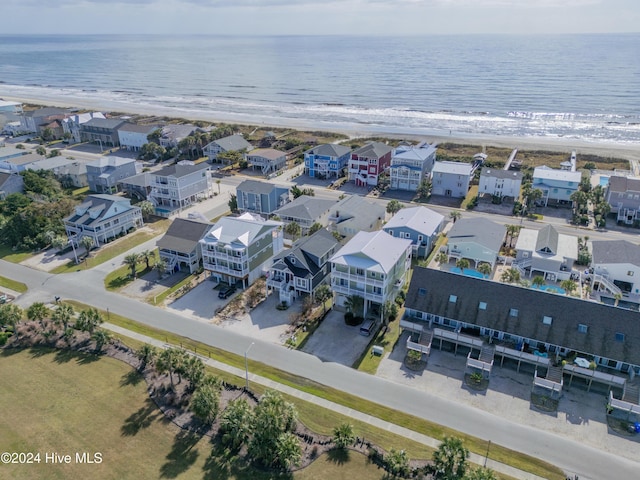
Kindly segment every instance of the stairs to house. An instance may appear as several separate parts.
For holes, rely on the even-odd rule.
[[[640,404],[640,385],[636,384],[632,384],[626,383],[624,390],[622,400],[626,402],[636,404]]]
[[[483,347],[482,347],[479,355],[479,359],[480,361],[485,363],[490,364],[493,362],[495,354],[495,348],[493,347],[485,346]]]
[[[562,384],[563,380],[563,368],[560,366],[549,366],[547,372],[546,379],[559,384]]]

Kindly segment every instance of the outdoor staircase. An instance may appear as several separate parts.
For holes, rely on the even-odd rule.
[[[640,385],[634,384],[630,384],[626,383],[624,389],[622,399],[623,401],[637,405],[640,404]]]
[[[622,291],[611,281],[607,278],[603,276],[598,274],[593,274],[593,282],[598,283],[607,290],[614,296],[618,295],[622,295]]]
[[[512,267],[517,269],[520,274],[522,276],[526,275],[526,268],[531,267],[532,263],[532,259],[530,258],[526,258],[528,259],[520,259],[522,260],[512,262]]]
[[[546,375],[546,379],[559,384],[563,384],[563,367],[559,366],[549,366]]]
[[[482,362],[489,364],[493,362],[495,354],[495,348],[492,346],[483,346],[481,349],[478,359]]]

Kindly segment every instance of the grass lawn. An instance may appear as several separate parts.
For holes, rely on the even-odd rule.
[[[100,248],[87,259],[82,261],[77,266],[73,260],[52,270],[51,273],[57,274],[74,272],[80,270],[90,269],[126,252],[135,247],[165,232],[171,222],[167,218],[153,223],[145,224],[145,227],[150,227],[152,231],[139,231],[126,236],[111,244],[108,244]],[[78,253],[84,257],[84,250],[80,247]]]
[[[478,185],[471,185],[468,192],[460,207],[462,209],[467,209],[468,205],[470,205],[475,199],[478,195]]]
[[[112,291],[120,289],[134,280],[130,275],[131,271],[130,267],[126,265],[122,265],[122,266],[111,272],[104,279],[105,288]],[[158,250],[156,249],[152,252],[154,256],[149,262],[151,267],[147,269],[145,261],[140,262],[136,267],[136,278],[142,276],[151,271],[158,258]]]
[[[0,259],[2,259],[12,263],[19,263],[31,257],[33,253],[29,251],[15,251],[10,247],[4,244],[0,244]]]
[[[387,330],[384,326],[379,330],[371,346],[383,346],[385,353],[391,352],[395,346],[401,333],[399,325],[399,319],[404,315],[404,308],[400,309],[396,320],[389,322]],[[352,367],[367,373],[375,374],[384,355],[376,355],[371,352],[371,348],[367,348]]]
[[[12,290],[19,293],[25,293],[28,289],[24,283],[20,282],[1,276],[0,277],[0,287],[4,287]]]

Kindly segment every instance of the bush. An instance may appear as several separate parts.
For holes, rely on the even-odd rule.
[[[0,346],[2,346],[6,344],[9,337],[12,335],[11,332],[0,332]]]
[[[346,312],[344,315],[344,319],[346,324],[349,325],[353,325],[354,317],[354,316],[353,312]]]

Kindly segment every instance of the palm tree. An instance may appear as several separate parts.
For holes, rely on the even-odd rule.
[[[72,306],[67,304],[59,304],[50,317],[55,324],[59,325],[61,324],[63,328],[63,332],[67,330],[69,322],[74,315],[74,310]]]
[[[42,323],[43,319],[49,314],[49,309],[41,302],[37,302],[29,306],[26,312],[28,319],[32,321],[38,321]]]
[[[157,356],[157,348],[151,345],[144,343],[136,353],[137,358],[140,360],[140,365],[138,369],[139,371],[143,371],[146,367],[146,366],[154,363]]]
[[[221,180],[219,179],[217,179],[215,183],[217,184],[218,189],[218,193],[220,196],[221,192]]]
[[[478,467],[473,469],[465,476],[465,480],[498,480],[498,478],[492,469],[484,467]]]
[[[333,294],[329,285],[325,283],[321,285],[316,289],[315,294],[315,300],[323,304],[323,316],[326,312],[326,302],[332,298]]]
[[[546,282],[543,276],[537,275],[532,280],[532,285],[538,287],[538,288],[544,286]]]
[[[456,261],[456,267],[460,269],[462,273],[465,269],[469,268],[470,264],[469,260],[468,260],[464,258],[461,258]]]
[[[340,449],[345,449],[350,446],[354,444],[355,440],[355,436],[354,432],[353,425],[347,423],[343,423],[338,426],[334,428],[332,440],[336,447]]]
[[[509,268],[511,269],[504,270],[500,278],[501,281],[505,283],[518,283],[520,280],[520,272],[515,268]]]
[[[436,478],[440,478],[448,480],[459,480],[463,479],[467,468],[467,460],[469,457],[469,451],[463,445],[460,439],[452,437],[446,437],[440,445],[433,455],[433,464],[436,474]]]
[[[135,253],[131,253],[124,257],[123,264],[127,265],[131,270],[131,274],[132,278],[136,279],[136,267],[139,262],[140,262],[141,258],[139,254]]]
[[[397,450],[392,448],[389,453],[385,458],[387,464],[391,474],[395,476],[400,476],[404,477],[408,474],[409,470],[409,458],[405,450]]]
[[[89,256],[91,248],[93,248],[94,244],[94,241],[92,237],[87,236],[83,236],[80,241],[80,245],[85,249],[86,253],[86,258]]]
[[[348,297],[345,302],[345,306],[348,311],[352,312],[355,317],[362,316],[364,308],[364,303],[365,301],[363,297],[354,294]]]
[[[96,308],[90,308],[87,310],[83,310],[80,314],[76,323],[76,327],[82,331],[86,331],[92,334],[98,326],[104,322],[103,318]]]
[[[294,241],[301,233],[301,228],[299,224],[298,223],[294,221],[287,224],[284,230],[287,234],[291,236]]]
[[[453,222],[454,224],[460,217],[461,219],[461,213],[457,211],[453,210],[455,211],[451,211],[449,215]]]
[[[614,306],[617,307],[618,307],[620,301],[623,297],[621,293],[617,293],[614,295],[615,301]]]
[[[277,439],[276,443],[274,464],[286,470],[290,470],[290,467],[299,465],[302,456],[302,452],[299,441],[296,435],[290,432],[283,432]]]
[[[477,271],[482,274],[485,278],[492,274],[493,269],[491,265],[489,263],[483,262],[477,267]]]
[[[222,434],[222,441],[232,449],[235,450],[248,441],[251,435],[251,429],[253,417],[253,413],[251,408],[245,399],[238,399],[230,402],[224,411],[221,419],[220,430]]]
[[[184,360],[184,364],[182,368],[185,378],[189,381],[190,385],[189,390],[194,390],[199,387],[202,383],[205,377],[205,371],[204,364],[201,359],[195,356],[189,355]]]
[[[204,385],[196,389],[196,390],[192,396],[189,407],[196,417],[198,418],[207,425],[211,425],[216,419],[219,409],[219,393],[217,389],[210,385]]]
[[[392,215],[396,213],[404,207],[403,203],[402,205],[398,200],[392,199],[394,200],[389,201],[386,208],[386,212]]]
[[[0,326],[8,326],[15,327],[15,325],[21,321],[22,317],[22,312],[21,308],[14,304],[4,304],[0,306]]]
[[[560,283],[560,287],[563,288],[568,296],[573,294],[577,288],[577,286],[575,282],[571,280],[565,280]]]
[[[168,264],[164,258],[160,257],[156,262],[154,266],[154,268],[158,273],[158,277],[160,278],[166,272]]]
[[[150,268],[150,260],[151,260],[155,259],[155,252],[147,249],[140,253],[140,261],[144,261],[146,265],[147,272]]]
[[[108,344],[111,340],[112,336],[109,332],[103,329],[98,329],[92,333],[91,337],[96,343],[96,351],[101,352],[104,346],[104,345]]]
[[[444,252],[440,252],[436,255],[435,260],[438,263],[440,267],[444,264],[448,263],[449,259],[448,255]]]
[[[155,207],[152,202],[148,201],[149,200],[145,200],[137,204],[137,206],[141,209],[141,213],[145,220],[147,220],[149,216],[154,214],[155,212]]]

